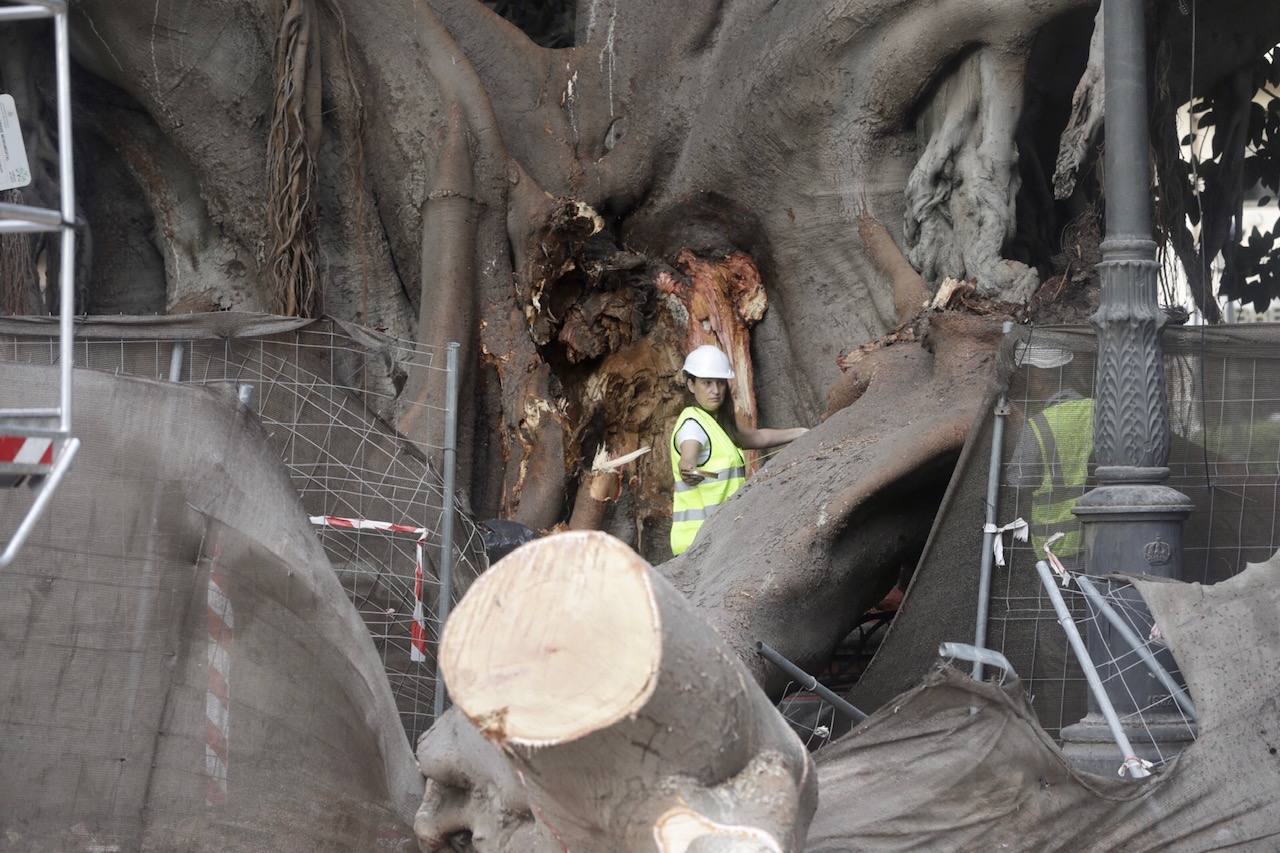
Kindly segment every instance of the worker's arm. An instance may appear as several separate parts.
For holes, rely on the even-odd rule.
[[[739,439],[741,447],[745,449],[763,449],[789,443],[806,433],[808,429],[799,427],[787,429],[739,429]]]
[[[697,471],[697,461],[703,446],[696,440],[684,440],[680,445],[679,471],[682,481],[689,486],[696,486],[706,478]]]

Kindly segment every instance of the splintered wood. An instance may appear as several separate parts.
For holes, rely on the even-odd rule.
[[[685,323],[684,353],[704,344],[714,344],[727,354],[734,367],[735,377],[731,384],[736,413],[742,425],[754,428],[758,417],[754,389],[754,369],[751,358],[749,329],[763,318],[768,305],[767,298],[759,272],[751,258],[741,253],[733,253],[720,260],[702,260],[686,250],[678,256],[677,265],[687,278],[687,285],[666,272],[659,275],[656,284],[659,291],[678,300]]]
[[[729,355],[737,377],[732,384],[736,418],[742,427],[755,428],[757,416],[749,329],[764,316],[768,302],[759,271],[751,257],[738,252],[702,258],[686,250],[678,255],[674,267],[619,248],[595,230],[599,222],[580,208],[561,205],[540,238],[544,251],[538,285],[530,290],[523,323],[537,348],[538,363],[532,370],[526,361],[487,355],[503,383],[504,444],[509,450],[502,506],[505,515],[545,530],[563,519],[564,506],[571,506],[569,529],[634,526],[639,547],[651,522],[669,516],[671,485],[669,440],[673,422],[689,399],[680,378],[684,355],[701,344],[715,344]],[[656,451],[608,471],[594,470],[589,462],[602,446],[616,459],[650,446]],[[633,496],[625,521],[610,515],[625,489]]]

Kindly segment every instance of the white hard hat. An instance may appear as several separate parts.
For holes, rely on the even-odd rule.
[[[1016,364],[1020,367],[1027,366],[1044,369],[1053,369],[1062,367],[1072,362],[1074,356],[1069,350],[1044,344],[1029,344],[1019,341],[1015,348],[1015,354]]]
[[[724,352],[712,345],[701,345],[688,354],[684,362],[683,369],[688,375],[701,378],[711,378],[731,380],[735,377],[730,361]]]

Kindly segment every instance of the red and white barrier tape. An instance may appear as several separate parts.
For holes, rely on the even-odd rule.
[[[371,520],[328,516],[313,516],[309,518],[313,525],[335,529],[364,530],[415,535],[419,537],[416,543],[416,557],[414,591],[414,605],[410,633],[411,642],[410,661],[422,663],[427,661],[427,649],[425,615],[422,596],[424,555],[424,547],[427,532],[426,528]]]
[[[364,519],[347,518],[330,516],[313,516],[309,518],[313,525],[339,529],[368,530],[425,536],[427,532],[426,528]]]
[[[13,464],[50,466],[53,464],[54,444],[53,439],[47,438],[0,435],[0,464]]]
[[[410,628],[411,636],[411,642],[410,655],[411,661],[421,663],[426,661],[426,635],[424,610],[422,598],[424,551],[425,538],[420,538],[416,544],[416,555],[413,616]]]
[[[207,590],[207,629],[208,635],[207,662],[206,721],[206,773],[209,778],[206,790],[206,806],[220,806],[226,803],[229,759],[230,688],[231,653],[233,640],[234,619],[233,608],[227,593],[226,577],[220,564],[221,549],[215,545],[212,552]]]

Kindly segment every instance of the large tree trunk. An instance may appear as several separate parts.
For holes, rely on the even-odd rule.
[[[1022,103],[1043,96],[1026,79],[1038,32],[1068,13],[1093,11],[1092,1],[825,0],[782,12],[772,0],[580,0],[574,48],[543,49],[477,1],[216,0],[170,5],[128,0],[81,0],[73,8],[83,142],[122,179],[101,184],[113,194],[133,180],[134,201],[86,205],[97,257],[136,257],[138,300],[126,294],[88,304],[257,309],[273,304],[272,270],[286,274],[284,307],[306,311],[316,281],[322,311],[437,346],[456,339],[464,350],[463,487],[479,514],[504,514],[545,529],[569,518],[587,460],[603,441],[611,454],[634,450],[665,429],[635,423],[662,420],[688,327],[723,343],[756,378],[736,395],[767,423],[811,422],[837,372],[837,352],[878,338],[898,322],[890,290],[856,232],[859,211],[879,219],[935,286],[941,276],[971,277],[985,295],[1022,300],[1034,285],[1037,271],[1002,254],[1019,217],[1053,219],[1014,206],[1022,166],[1013,139]],[[766,298],[724,330],[662,318],[666,288],[732,256],[752,265]],[[601,521],[654,559],[662,558],[666,473],[657,452],[625,479],[628,500],[608,508]],[[49,140],[48,84],[17,87],[30,137]],[[1240,37],[1241,0],[1200,13],[1201,38]],[[410,399],[438,397],[438,377],[410,377]],[[31,29],[6,28],[6,55],[23,55]],[[50,196],[51,172],[39,162],[31,198]],[[1249,38],[1265,38],[1280,22],[1269,8]],[[1084,68],[1089,46],[1079,39],[1064,59]],[[1098,111],[1089,108],[1076,121],[1086,141]],[[1066,126],[1069,106],[1036,117]],[[591,395],[615,387],[628,388],[620,402]],[[1211,57],[1204,63],[1206,84],[1223,66]],[[1173,4],[1158,4],[1158,18],[1178,14]],[[121,230],[122,213],[144,226]],[[381,390],[393,390],[394,364]]]
[[[149,306],[262,309],[272,304],[271,256],[299,270],[314,261],[324,312],[434,346],[463,344],[462,486],[478,513],[509,516],[544,530],[565,522],[609,527],[656,561],[667,555],[664,522],[670,505],[669,430],[683,399],[675,378],[690,345],[715,341],[731,353],[742,382],[734,391],[744,423],[813,423],[833,385],[827,420],[764,468],[705,528],[694,549],[661,569],[772,691],[782,684],[750,650],[763,639],[802,663],[819,663],[920,546],[954,458],[983,397],[998,323],[945,313],[904,324],[941,275],[969,276],[987,295],[1023,299],[1048,257],[1017,265],[1005,258],[1020,167],[1012,136],[1023,100],[1037,95],[1024,77],[1038,31],[1066,13],[1095,11],[1097,0],[831,0],[784,4],[771,0],[580,0],[575,47],[545,50],[475,0],[205,0],[176,4],[139,0],[78,0],[72,7],[80,137],[133,198],[85,205],[91,233],[124,244],[94,257],[138,257],[132,282]],[[1267,15],[1239,15],[1243,0],[1199,10],[1202,39],[1246,25],[1275,44],[1275,4],[1252,4]],[[50,151],[49,86],[19,86],[31,150]],[[269,180],[269,139],[289,120],[294,150],[314,132],[294,181]],[[611,456],[655,448],[620,476],[624,501],[584,469],[600,446]],[[0,58],[6,77],[28,66],[30,27],[0,30]],[[574,779],[536,781],[550,814],[574,813]],[[273,62],[273,46],[305,14],[308,42]],[[440,399],[438,375],[407,379],[407,401]],[[25,200],[54,199],[47,161]],[[527,770],[577,748],[568,744],[520,759]],[[407,418],[401,430],[428,445],[438,442]],[[269,246],[268,210],[289,225]],[[400,375],[393,363],[377,389],[390,396]],[[926,272],[922,281],[895,250],[900,244]],[[896,345],[858,349],[895,329]],[[123,211],[147,227],[113,228]],[[1074,46],[1083,68],[1089,45]]]
[[[857,237],[856,213],[866,208],[900,240],[904,215],[926,275],[970,275],[993,294],[1023,296],[1035,274],[999,256],[1014,219],[1013,125],[1022,99],[1022,69],[1037,27],[1089,0],[1040,3],[897,0],[819,2],[782,14],[767,0],[628,3],[600,0],[581,3],[576,47],[544,50],[474,0],[291,1],[222,0],[171,8],[148,3],[87,0],[75,5],[76,57],[119,91],[84,108],[104,129],[130,121],[165,138],[166,155],[149,174],[126,139],[118,147],[155,217],[169,305],[202,294],[212,306],[259,307],[271,303],[267,256],[303,270],[315,260],[325,311],[436,345],[458,339],[464,348],[463,473],[477,510],[547,528],[569,517],[587,460],[602,442],[615,455],[664,439],[682,349],[709,338],[732,352],[744,378],[735,395],[748,421],[811,422],[837,373],[836,352],[878,337],[898,322],[891,294]],[[659,559],[670,477],[657,451],[625,478],[630,500],[607,509],[602,522]],[[268,181],[268,138],[285,123],[306,170],[315,181]],[[685,317],[669,299],[674,284],[687,308],[704,280],[715,284],[710,318]],[[296,227],[266,246],[263,227],[269,209]],[[439,393],[430,376],[409,378],[410,399]],[[755,280],[760,296],[743,301],[739,285]],[[316,116],[325,119],[320,143],[309,146]]]
[[[721,838],[720,850],[799,851],[817,799],[811,763],[802,744],[731,651],[682,596],[628,547],[604,533],[574,532],[536,541],[507,556],[474,585],[445,628],[440,665],[458,709],[509,759],[527,790],[530,806],[557,849],[609,852],[627,850],[685,851],[697,837]]]
[[[832,415],[774,459],[706,522],[690,550],[661,568],[699,608],[773,694],[781,691],[787,679],[752,651],[763,640],[802,665],[821,666],[866,611],[891,588],[902,565],[915,563],[955,460],[987,394],[1000,334],[999,319],[946,312],[925,317],[922,346],[908,342],[878,349],[852,363],[842,383],[832,390]]]

